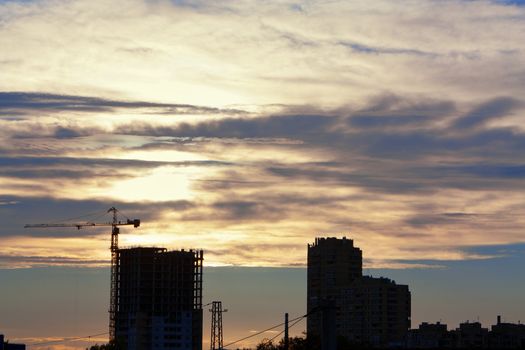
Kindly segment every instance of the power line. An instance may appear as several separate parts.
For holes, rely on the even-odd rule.
[[[58,340],[43,342],[27,344],[29,346],[37,346],[53,344],[78,340],[84,339],[88,339],[92,337],[104,335],[109,334],[109,332],[105,332],[103,333],[93,334],[91,335],[79,337],[67,338],[63,338]]]
[[[303,316],[303,317],[299,319],[290,325],[289,326],[288,328],[290,329],[291,328],[301,321],[307,316]],[[284,330],[282,331],[270,339],[269,340],[268,342],[272,342],[274,340],[279,336],[283,334],[286,331]]]
[[[72,341],[86,339],[97,336],[106,335],[110,332],[104,332],[85,336],[78,337],[64,338],[57,340],[44,342],[32,343],[26,344],[29,346],[39,346],[46,345],[55,344]],[[243,338],[237,340],[229,343],[222,348],[225,349],[229,346],[235,344],[239,342],[256,336],[282,326],[286,323],[284,322],[276,325]],[[288,327],[291,328],[309,315],[304,315],[294,318],[288,322],[294,322]],[[281,335],[284,331],[282,331],[273,337],[270,341],[274,340],[277,336]]]
[[[256,336],[266,332],[282,326],[286,323],[284,322],[264,330],[245,337],[237,340],[233,342],[227,343],[229,344],[224,345],[224,349],[225,349],[229,346],[235,344],[239,342]],[[293,322],[301,319],[307,317],[307,315],[303,315],[295,318],[289,321],[289,322]]]
[[[60,223],[75,220],[88,217],[92,217],[96,215],[97,215],[96,217],[98,218],[107,214],[106,211],[96,211],[98,212],[93,212],[78,216],[65,219],[63,219],[56,222]]]

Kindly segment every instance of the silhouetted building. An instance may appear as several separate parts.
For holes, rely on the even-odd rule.
[[[521,324],[503,323],[501,322],[501,318],[499,315],[497,319],[497,324],[492,326],[489,335],[489,348],[496,349],[525,349],[525,325]]]
[[[447,325],[439,322],[435,324],[431,324],[424,322],[420,324],[418,329],[411,329],[407,335],[406,347],[410,349],[427,349],[450,348],[452,347],[448,336]]]
[[[457,340],[456,347],[459,348],[475,349],[488,347],[488,328],[482,328],[481,323],[477,322],[472,322],[467,321],[466,323],[461,323],[458,329],[452,332],[456,334]]]
[[[351,343],[366,344],[377,346],[403,346],[407,332],[410,327],[410,293],[407,285],[398,285],[394,282],[386,278],[374,278],[366,276],[353,281],[352,285],[342,289],[341,301],[339,334],[345,336]]]
[[[341,295],[342,289],[349,286],[356,279],[362,277],[362,253],[360,249],[353,246],[353,241],[345,238],[341,240],[334,238],[316,238],[314,245],[308,245],[307,294],[307,310],[308,314],[307,323],[307,332],[310,339],[321,336],[323,325],[323,312],[318,311],[322,308],[325,310],[324,315],[325,330],[337,327],[337,320],[335,316],[331,317],[327,317],[332,308],[340,309]],[[327,324],[327,322],[335,324]]]
[[[7,342],[5,342],[5,339],[3,334],[0,334],[0,350],[24,350],[26,349],[26,345],[24,344],[18,344]]]
[[[115,326],[115,333],[116,339],[125,343],[128,350],[155,349],[171,349],[202,350],[202,267],[203,255],[202,251],[168,251],[164,248],[131,248],[118,250],[118,259],[117,308]]]
[[[499,315],[497,325],[493,325],[490,331],[482,326],[479,322],[469,322],[461,323],[459,327],[454,330],[447,331],[446,325],[440,323],[434,324],[422,323],[418,329],[410,330],[407,336],[406,345],[406,349],[525,349],[525,325],[508,323],[502,323]]]
[[[336,335],[345,338],[348,342],[358,344],[367,344],[379,347],[394,345],[400,346],[404,345],[406,333],[410,327],[411,296],[407,285],[399,285],[386,278],[362,277],[362,251],[353,245],[353,241],[344,237],[342,239],[332,238],[316,238],[315,243],[308,246],[308,267],[307,308],[309,315],[307,321],[307,332],[309,337],[319,337],[323,340],[323,328],[325,337],[327,329],[334,328]],[[332,318],[323,317],[323,313],[334,313]],[[323,323],[332,322],[331,327],[323,327]]]

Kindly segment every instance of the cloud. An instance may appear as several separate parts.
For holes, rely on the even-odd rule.
[[[290,148],[314,147],[327,149],[331,151],[370,157],[409,159],[427,157],[431,155],[449,155],[459,151],[463,157],[479,157],[485,155],[500,155],[515,156],[516,150],[521,148],[525,143],[525,133],[518,128],[504,127],[487,128],[474,130],[466,134],[460,132],[468,125],[473,126],[474,117],[478,124],[497,118],[511,110],[521,113],[520,103],[509,97],[478,104],[469,114],[461,115],[452,102],[419,101],[415,103],[406,103],[398,99],[394,102],[386,100],[384,105],[376,99],[371,106],[356,111],[348,110],[326,111],[327,115],[310,114],[306,111],[299,115],[265,115],[253,118],[226,118],[190,123],[176,123],[169,126],[158,126],[148,123],[119,126],[114,132],[132,135],[183,138],[188,138],[193,141],[217,138],[252,139],[268,139],[270,142],[276,138],[299,141],[299,145],[292,143],[283,146]],[[392,107],[392,103],[400,105]],[[447,125],[453,120],[452,126]]]
[[[487,102],[476,108],[464,116],[457,119],[453,125],[453,127],[461,130],[475,127],[484,124],[488,121],[507,116],[517,109],[517,108],[521,103],[517,100],[513,98],[498,98]]]
[[[92,212],[115,205],[148,223],[125,236],[129,244],[165,244],[177,247],[202,245],[211,252],[216,247],[211,263],[298,265],[304,260],[304,244],[317,234],[352,236],[383,265],[432,264],[410,260],[424,253],[434,260],[470,258],[461,249],[478,244],[501,244],[519,241],[520,218],[514,214],[524,209],[522,151],[525,141],[523,93],[524,55],[522,48],[523,7],[484,1],[411,2],[402,6],[390,1],[323,2],[254,4],[247,2],[221,4],[132,0],[108,4],[97,1],[74,0],[63,4],[50,1],[0,4],[0,46],[13,48],[0,53],[0,118],[0,173],[3,193],[0,210],[7,219],[0,235],[10,242],[9,256],[26,256],[19,252],[34,246],[44,256],[83,259],[79,255],[58,253],[46,244],[72,248],[92,240],[87,260],[99,260],[98,248],[107,253],[102,231],[60,232],[30,232],[21,228],[26,221],[41,222]],[[252,252],[246,254],[241,247],[249,242]]]
[[[109,104],[105,101],[65,100],[58,96],[72,93],[88,96],[103,96],[103,100],[121,99],[147,101],[183,101],[193,107],[203,104],[214,106],[281,103],[290,104],[340,105],[352,101],[358,101],[379,91],[396,91],[401,95],[417,93],[465,101],[486,99],[499,94],[514,96],[522,89],[523,57],[521,38],[523,7],[485,1],[451,1],[440,3],[425,0],[402,5],[380,0],[374,7],[364,1],[323,3],[315,1],[299,6],[294,2],[254,4],[247,2],[222,4],[132,0],[107,4],[103,2],[76,0],[65,4],[48,1],[19,3],[11,1],[0,6],[0,15],[3,24],[0,34],[2,46],[13,49],[2,53],[0,61],[9,66],[1,75],[4,91],[53,91],[56,97],[41,106],[50,109],[53,102],[64,103],[73,110],[99,109],[131,106]],[[24,104],[24,96],[12,96]],[[48,57],[47,64],[41,62],[38,57]],[[126,5],[125,15],[120,9]]]
[[[426,56],[435,57],[436,55],[429,52],[425,52],[420,50],[415,49],[397,48],[379,47],[375,47],[369,46],[354,42],[347,42],[343,41],[338,44],[347,47],[356,52],[367,54],[374,54],[401,55],[405,55]]]
[[[0,236],[6,237],[13,236],[50,237],[92,237],[107,229],[88,228],[84,230],[70,229],[24,229],[24,224],[47,223],[74,223],[91,221],[92,222],[110,222],[107,210],[112,206],[117,207],[123,215],[133,219],[138,218],[147,223],[160,219],[162,213],[171,211],[182,213],[195,207],[196,204],[185,200],[166,202],[130,203],[115,200],[111,202],[102,199],[98,200],[94,199],[89,200],[59,199],[50,197],[10,196],[1,196],[0,200],[4,204],[0,206],[0,211],[5,219]]]
[[[120,168],[149,168],[167,165],[180,167],[195,166],[215,166],[228,165],[228,163],[219,161],[172,161],[150,161],[133,159],[89,158],[59,157],[0,157],[0,167],[11,168],[5,170],[10,171],[14,167],[28,167],[49,166],[53,167],[62,166],[78,167],[83,166],[90,167],[103,166],[109,168],[113,167]]]
[[[454,169],[457,171],[463,172],[466,174],[484,178],[507,180],[508,179],[525,179],[525,165],[519,164],[470,164],[472,165],[458,166]]]
[[[502,4],[518,6],[522,6],[525,5],[525,1],[521,0],[494,0],[494,2]]]
[[[157,103],[138,101],[127,101],[115,100],[86,96],[64,95],[45,93],[17,92],[0,92],[0,115],[30,115],[36,112],[40,113],[48,111],[59,112],[70,111],[91,113],[96,112],[111,112],[117,109],[144,110],[148,110],[155,114],[202,114],[223,113],[232,114],[245,113],[244,111],[233,109],[222,109],[211,107],[197,106],[186,104],[175,104]]]
[[[353,117],[349,119],[350,125],[361,128],[382,127],[380,128],[411,125],[422,124],[428,122],[426,118],[421,116],[415,115],[402,116],[392,115],[386,117],[384,116],[379,116],[359,115]]]
[[[224,211],[228,217],[232,220],[242,220],[248,218],[257,218],[268,217],[268,213],[272,213],[272,208],[268,207],[263,204],[259,202],[251,201],[221,201],[213,204],[213,208],[217,209],[219,211]]]
[[[430,127],[438,122],[458,112],[453,101],[435,101],[422,99],[418,100],[413,100],[393,95],[381,95],[370,100],[365,108],[354,112],[346,119],[349,126],[357,128],[378,128],[383,129],[395,127],[401,128],[420,129],[423,127]]]
[[[45,256],[31,256],[9,255],[4,255],[0,255],[0,269],[8,268],[26,268],[44,266],[77,266],[94,267],[107,266],[109,263],[109,259],[104,260],[90,259],[80,259],[77,257]]]
[[[338,118],[321,115],[284,115],[282,116],[264,116],[256,118],[227,118],[197,123],[182,123],[167,127],[156,127],[148,124],[138,125],[128,125],[119,128],[114,132],[129,134],[147,136],[161,136],[199,138],[283,138],[289,137],[293,138],[299,135],[310,135],[324,132],[327,128],[334,127]]]
[[[523,177],[519,150],[525,138],[519,130],[487,124],[482,128],[472,128],[468,133],[458,134],[461,129],[453,124],[472,111],[482,110],[494,100],[482,101],[467,108],[454,102],[386,94],[372,99],[367,105],[354,108],[346,106],[325,110],[309,106],[280,106],[280,111],[246,117],[198,118],[194,121],[171,121],[162,125],[157,121],[120,124],[113,132],[122,135],[123,141],[115,146],[92,136],[87,136],[74,144],[81,145],[88,141],[102,146],[79,157],[59,156],[64,139],[57,139],[57,156],[10,156],[0,158],[0,173],[15,192],[1,200],[7,210],[6,215],[23,211],[38,212],[32,222],[47,222],[58,213],[82,213],[113,204],[149,223],[144,229],[128,234],[129,242],[171,242],[170,230],[183,231],[177,242],[194,246],[197,236],[207,250],[215,244],[223,244],[227,253],[212,253],[212,264],[279,264],[278,248],[265,250],[266,238],[253,238],[259,234],[285,245],[306,242],[317,232],[337,234],[348,231],[376,256],[381,256],[378,266],[408,267],[407,262],[394,262],[426,250],[429,244],[437,248],[428,259],[463,259],[460,248],[481,239],[498,244],[517,240],[515,230],[521,223],[513,216],[503,225],[488,213],[518,212],[523,206],[515,189]],[[66,232],[62,231],[27,232],[21,219],[6,222],[4,237],[44,237],[69,240],[75,237],[99,237],[103,231]],[[183,152],[208,159],[180,161],[143,160],[171,151]],[[242,254],[235,244],[248,238],[262,253]],[[295,250],[282,264],[301,265],[301,248]],[[466,232],[454,248],[446,240],[452,231]],[[155,197],[152,193],[180,193],[181,189],[191,194],[186,198]],[[108,187],[131,181],[122,189],[114,189],[110,197],[100,198],[98,193],[108,193]],[[466,233],[481,222],[488,228],[473,236]],[[489,235],[488,227],[501,230],[499,237]],[[126,155],[126,159],[107,157],[117,151]],[[483,201],[493,203],[484,212],[478,207]],[[466,206],[475,216],[459,215]],[[401,249],[401,242],[407,243],[413,250]],[[28,137],[29,142],[41,143],[40,139]],[[141,193],[140,201],[129,197]],[[153,175],[160,170],[161,182]],[[138,160],[133,152],[143,152]],[[36,209],[45,205],[48,210],[43,211]],[[226,244],[218,236],[228,237]],[[152,180],[158,190],[150,187]],[[45,195],[51,189],[54,196]],[[73,198],[76,191],[81,198]]]
[[[2,131],[8,138],[13,139],[49,138],[60,139],[72,139],[106,133],[107,131],[101,128],[95,127],[88,127],[77,125],[72,125],[70,122],[63,126],[59,125],[53,125],[37,122],[21,122],[18,120],[14,120],[4,124],[4,127]]]

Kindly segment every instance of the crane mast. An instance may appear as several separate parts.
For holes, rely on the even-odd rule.
[[[110,315],[109,326],[110,340],[115,340],[115,325],[118,301],[118,264],[118,239],[119,229],[117,226],[117,210],[114,206],[107,210],[113,213],[112,229],[110,250],[111,252],[111,273],[110,296],[110,300],[109,317]]]
[[[84,227],[107,226],[111,226],[111,243],[110,247],[111,255],[111,274],[110,297],[110,304],[109,311],[110,317],[109,328],[110,340],[115,340],[115,324],[117,312],[119,292],[118,293],[119,279],[119,262],[118,255],[119,251],[118,244],[119,226],[126,225],[132,225],[136,228],[140,226],[140,220],[136,219],[123,221],[119,221],[117,216],[118,210],[114,207],[109,208],[106,213],[112,213],[112,221],[103,223],[90,222],[80,223],[75,223],[39,224],[25,224],[25,228],[76,227],[78,230]]]

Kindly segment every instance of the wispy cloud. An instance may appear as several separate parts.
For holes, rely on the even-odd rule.
[[[120,3],[88,2],[79,0],[66,3],[47,1],[21,3],[7,2],[0,7],[0,15],[4,23],[0,37],[2,47],[11,47],[0,57],[10,69],[2,70],[3,91],[54,91],[55,96],[66,95],[72,91],[81,95],[94,95],[106,100],[124,96],[126,100],[157,101],[177,101],[191,105],[222,105],[264,103],[302,103],[307,100],[313,104],[332,105],[359,100],[378,91],[396,91],[402,95],[416,93],[430,95],[439,90],[441,96],[464,101],[490,98],[497,94],[508,95],[521,87],[522,65],[521,34],[523,7],[485,1],[419,1],[401,6],[382,0],[372,7],[364,1],[340,2],[310,2],[298,8],[295,2],[254,4],[247,2],[216,4],[205,2],[194,3],[125,1],[126,13],[120,11]],[[76,109],[93,108],[81,100]],[[39,57],[47,57],[46,63],[40,62]],[[101,104],[98,108],[116,107]]]
[[[467,129],[482,125],[488,121],[508,116],[514,111],[515,111],[520,104],[518,100],[511,98],[499,98],[485,103],[471,111],[467,114],[457,119],[453,125],[453,127],[460,129]]]
[[[369,266],[426,267],[447,260],[473,259],[482,255],[465,251],[466,246],[510,244],[521,241],[523,198],[525,130],[523,123],[525,106],[521,98],[524,92],[523,7],[510,2],[478,1],[415,1],[402,5],[382,0],[371,6],[369,1],[285,3],[153,1],[104,2],[77,0],[67,2],[37,1],[0,3],[0,46],[9,48],[0,54],[0,146],[1,216],[5,218],[0,234],[11,245],[2,258],[6,265],[95,264],[106,260],[106,231],[28,231],[21,228],[25,222],[50,222],[114,205],[144,220],[144,226],[123,236],[123,243],[202,247],[207,250],[210,264],[301,266],[304,262],[304,245],[317,235],[348,235],[373,257]],[[87,247],[81,254],[74,253],[77,238]],[[413,260],[422,253],[434,262]],[[67,254],[52,249],[60,244]],[[29,255],[22,252],[30,248],[36,253]]]
[[[206,114],[210,113],[222,114],[226,113],[230,114],[247,113],[241,110],[231,109],[224,109],[184,104],[175,104],[157,103],[138,101],[131,101],[113,100],[94,97],[67,95],[62,95],[47,93],[9,92],[0,92],[0,115],[12,115],[41,113],[46,111],[61,112],[73,111],[84,112],[105,112],[114,111],[118,109],[141,110],[154,114]]]
[[[518,145],[525,141],[521,130],[490,124],[489,120],[505,120],[521,112],[521,104],[511,99],[492,100],[464,108],[451,101],[405,99],[399,96],[388,95],[372,99],[368,105],[356,109],[341,108],[308,113],[309,106],[281,107],[280,112],[246,117],[223,116],[192,121],[171,121],[163,126],[156,120],[122,124],[111,131],[128,138],[142,138],[138,144],[111,146],[94,135],[81,138],[81,142],[96,142],[98,147],[78,157],[9,156],[0,158],[0,172],[11,194],[2,199],[4,213],[30,212],[45,205],[47,209],[32,219],[44,222],[61,214],[91,211],[108,205],[109,201],[145,220],[144,231],[131,232],[128,243],[177,244],[169,238],[173,221],[183,233],[178,242],[206,248],[211,264],[283,265],[298,266],[304,265],[303,244],[316,235],[351,235],[376,257],[370,266],[424,267],[426,263],[410,262],[410,257],[423,252],[435,261],[478,258],[461,252],[463,248],[477,243],[504,244],[519,240],[516,231],[522,221],[512,214],[525,206],[515,189],[524,179]],[[57,238],[105,236],[102,232],[24,231],[19,217],[5,223],[4,237],[27,236]],[[26,264],[68,264],[77,257],[54,259],[25,257],[13,251],[10,258]],[[176,176],[182,176],[178,192],[192,190],[186,199],[157,197],[150,194],[164,192]],[[169,150],[188,154],[188,160],[138,160],[133,152],[143,152],[145,159]],[[140,193],[147,200],[142,203],[128,199]],[[27,141],[40,143],[37,135],[31,136],[29,128]],[[128,154],[123,158],[108,158],[108,154]],[[453,233],[457,245],[452,247],[448,240]],[[292,253],[282,260],[284,246]],[[99,195],[113,187],[110,197]],[[171,168],[166,176],[153,174]],[[501,233],[496,237],[491,234],[495,228]],[[496,217],[506,217],[504,225]],[[41,197],[27,195],[36,191]],[[88,259],[82,264],[94,263]]]

